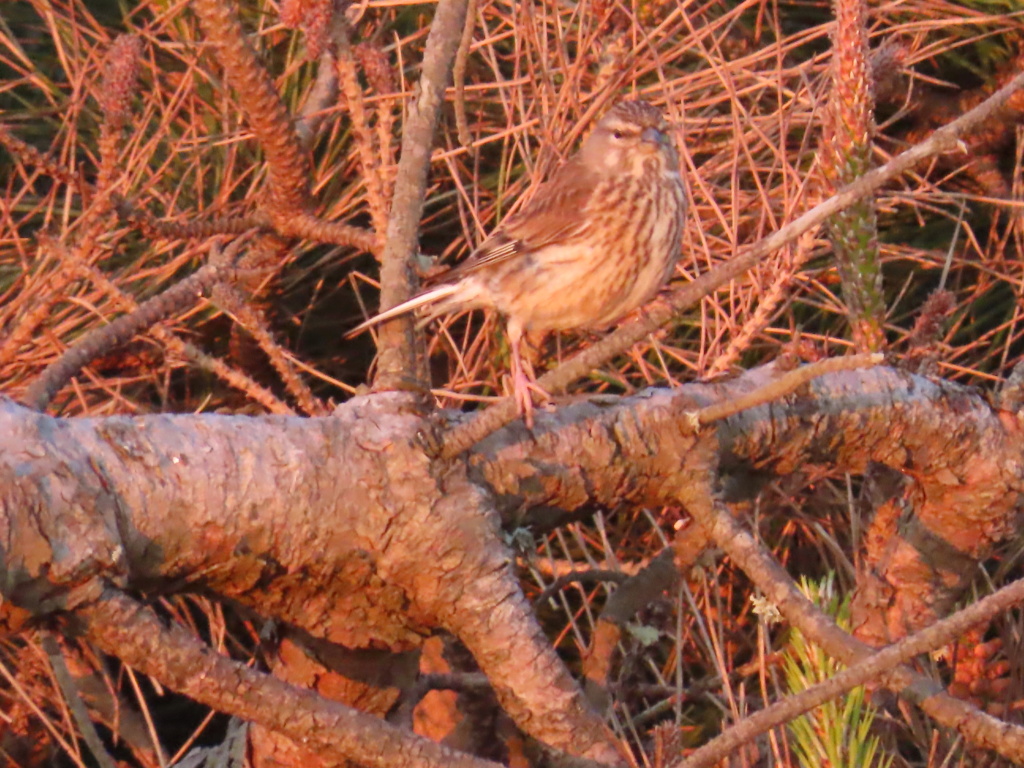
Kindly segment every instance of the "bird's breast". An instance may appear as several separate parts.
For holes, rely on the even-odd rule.
[[[516,318],[524,327],[536,330],[562,330],[606,327],[649,300],[667,279],[678,257],[685,204],[682,183],[677,173],[671,180],[660,166],[656,175],[649,166],[643,176],[633,177],[628,174],[602,181],[595,189],[586,208],[578,213],[580,223],[564,241],[547,244],[506,262],[486,278],[494,305],[503,314]]]

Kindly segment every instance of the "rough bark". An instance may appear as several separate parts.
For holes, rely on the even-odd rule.
[[[450,631],[467,646],[516,724],[543,742],[569,753],[612,762],[617,759],[603,727],[547,641],[513,575],[500,525],[540,524],[606,506],[679,503],[693,486],[704,487],[709,466],[786,474],[822,462],[856,474],[875,461],[901,471],[915,486],[914,515],[871,564],[874,589],[863,589],[856,602],[862,635],[870,639],[920,628],[948,610],[971,578],[975,564],[1016,530],[1022,461],[1017,415],[997,412],[972,390],[887,369],[832,374],[816,380],[803,391],[694,431],[694,411],[704,406],[736,399],[777,376],[771,366],[727,382],[648,391],[608,408],[584,401],[541,416],[532,435],[516,424],[492,435],[463,460],[437,459],[435,423],[419,415],[411,396],[388,392],[351,400],[329,418],[182,416],[59,420],[5,402],[0,409],[0,544],[3,549],[0,619],[12,627],[32,613],[82,609],[95,604],[106,585],[146,589],[203,588],[347,649],[414,650],[435,627]]]

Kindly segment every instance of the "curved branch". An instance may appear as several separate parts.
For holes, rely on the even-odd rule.
[[[288,736],[323,756],[383,768],[398,765],[414,765],[426,768],[501,768],[499,764],[467,755],[395,727],[378,718],[331,701],[213,652],[210,648],[175,623],[168,627],[148,608],[113,590],[107,590],[97,601],[81,607],[77,614],[85,623],[87,636],[96,646],[174,690],[215,709],[260,724]]]
[[[143,303],[134,311],[87,333],[57,360],[46,368],[28,388],[23,399],[26,404],[38,410],[44,410],[62,387],[84,367],[98,357],[124,344],[137,334],[190,306],[207,294],[219,283],[230,279],[239,273],[235,268],[211,264],[203,267],[163,292]]]
[[[329,419],[186,416],[58,420],[0,401],[0,488],[12,503],[0,503],[1,581],[0,621],[12,623],[14,606],[41,614],[90,602],[105,582],[127,585],[202,581],[206,589],[350,649],[382,647],[397,651],[417,648],[431,629],[442,627],[460,637],[492,684],[500,702],[519,727],[543,743],[570,754],[612,763],[619,761],[609,734],[547,639],[519,587],[491,499],[466,477],[465,466],[439,473],[422,446],[423,423],[401,393],[351,399]]]
[[[477,444],[470,458],[474,473],[502,502],[502,511],[511,519],[523,508],[536,508],[535,521],[543,515],[559,519],[588,512],[595,505],[614,508],[625,504],[674,505],[678,487],[701,480],[701,453],[714,450],[727,470],[755,467],[761,472],[792,473],[806,465],[827,462],[838,471],[861,472],[874,461],[905,473],[915,481],[919,500],[911,524],[887,537],[888,556],[871,576],[885,586],[885,600],[872,620],[887,628],[891,637],[926,626],[947,613],[975,575],[977,563],[1018,530],[1018,467],[1024,466],[1024,457],[1014,420],[1003,419],[977,391],[886,368],[831,374],[812,381],[801,394],[741,412],[695,433],[693,413],[710,404],[735,402],[781,376],[771,365],[726,382],[686,385],[676,390],[650,390],[622,400],[616,408],[587,403],[561,407],[554,415],[542,414],[531,434],[519,422]],[[872,595],[860,594],[853,604],[855,616]]]

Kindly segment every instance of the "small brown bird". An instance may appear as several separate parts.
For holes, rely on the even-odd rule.
[[[560,167],[521,210],[506,218],[466,260],[437,278],[440,283],[364,322],[349,334],[425,306],[424,322],[445,314],[473,308],[493,308],[507,318],[514,398],[528,425],[532,427],[532,389],[541,393],[521,356],[520,345],[525,330],[603,329],[649,300],[668,278],[679,255],[686,204],[677,151],[662,112],[645,101],[634,100],[618,103],[600,120],[577,154]]]

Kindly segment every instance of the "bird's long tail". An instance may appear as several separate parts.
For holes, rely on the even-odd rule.
[[[345,334],[345,338],[350,338],[373,326],[417,309],[424,306],[428,306],[451,296],[458,291],[458,284],[443,284],[418,295],[367,320]]]

